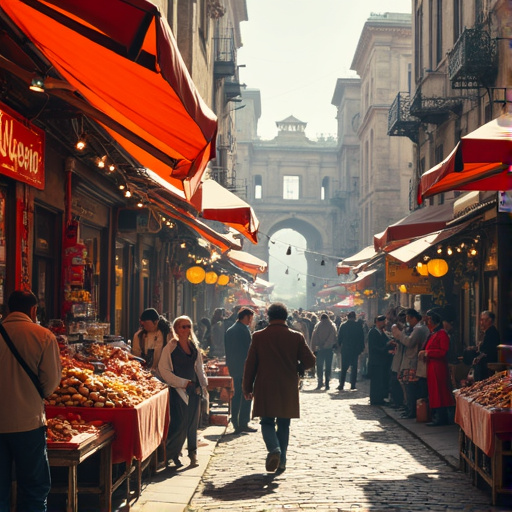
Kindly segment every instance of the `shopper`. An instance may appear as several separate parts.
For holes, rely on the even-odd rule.
[[[243,433],[256,432],[257,430],[249,426],[251,407],[252,402],[243,396],[242,383],[245,362],[251,341],[251,333],[248,327],[252,324],[254,316],[254,311],[245,307],[239,310],[237,317],[237,321],[226,331],[225,338],[225,343],[226,363],[229,369],[229,373],[233,380],[234,390],[234,394],[231,403],[231,420],[236,434]]]
[[[157,369],[163,348],[164,348],[173,335],[170,323],[153,308],[143,310],[139,320],[140,328],[134,335],[132,342],[132,354],[145,360],[147,368],[154,371]]]
[[[418,377],[416,373],[418,362],[418,355],[420,348],[427,339],[429,335],[429,329],[421,321],[423,316],[413,308],[410,308],[405,311],[407,324],[411,330],[410,332],[395,325],[392,326],[392,333],[395,339],[404,347],[404,351],[398,378],[400,382],[404,384],[406,400],[406,409],[401,418],[411,419],[416,417],[416,404],[418,397]]]
[[[442,318],[439,312],[435,311],[441,308],[438,308],[427,311],[427,326],[431,333],[427,341],[424,349],[419,352],[418,357],[426,361],[427,367],[427,378],[429,405],[432,415],[432,421],[426,424],[428,426],[439,426],[449,424],[449,408],[454,405],[454,401],[451,390],[447,359],[446,360],[450,342],[448,335],[442,327]]]
[[[10,313],[5,319],[2,324],[15,349],[35,376],[38,389],[9,347],[3,333],[0,342],[0,360],[2,364],[0,375],[0,455],[0,511],[5,512],[10,510],[9,501],[13,463],[17,482],[17,511],[22,512],[45,512],[47,508],[47,497],[51,487],[49,462],[47,456],[45,417],[45,410],[42,396],[47,397],[57,388],[61,378],[61,367],[58,344],[52,332],[36,323],[38,299],[31,291],[15,291],[9,296],[8,303]]]
[[[261,431],[268,453],[266,460],[266,468],[268,472],[282,471],[286,470],[286,457],[289,439],[290,419],[300,417],[298,365],[302,365],[306,371],[315,365],[315,357],[309,348],[303,335],[289,328],[286,323],[288,312],[286,306],[280,302],[269,305],[268,312],[269,324],[265,329],[253,333],[253,337],[245,365],[243,380],[244,396],[250,401],[254,396],[253,417],[260,417]]]
[[[329,390],[333,356],[333,350],[336,346],[336,327],[327,314],[323,313],[320,318],[320,320],[315,326],[312,333],[311,341],[312,349],[316,356],[318,384],[316,389],[319,390],[324,386],[324,372],[325,374],[325,390]]]
[[[385,405],[389,403],[385,401],[388,393],[389,371],[388,373],[390,356],[389,352],[394,346],[393,342],[389,339],[384,330],[386,319],[386,315],[378,315],[375,319],[373,328],[369,330],[368,340],[369,356],[368,367],[370,379],[370,405]]]
[[[352,311],[347,314],[347,321],[340,325],[337,341],[341,351],[341,370],[338,390],[343,391],[348,369],[350,368],[350,378],[351,390],[356,390],[356,386],[358,367],[358,360],[359,356],[364,350],[364,331],[361,323],[356,321],[356,313]]]
[[[170,423],[167,441],[167,455],[174,463],[177,468],[183,465],[180,459],[181,451],[186,439],[188,454],[191,465],[197,465],[197,432],[199,417],[201,397],[208,397],[207,382],[203,367],[203,360],[197,339],[194,333],[191,319],[187,316],[180,316],[175,319],[173,323],[174,336],[163,349],[158,368],[160,376],[170,387]]]

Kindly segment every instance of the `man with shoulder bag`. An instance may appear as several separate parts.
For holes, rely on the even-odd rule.
[[[10,313],[0,326],[0,359],[2,363],[2,370],[0,374],[0,415],[0,512],[10,512],[10,497],[13,462],[17,484],[17,512],[47,512],[47,497],[51,488],[49,463],[47,455],[45,417],[43,398],[49,396],[57,387],[61,378],[61,366],[57,340],[51,331],[35,323],[38,300],[32,292],[19,290],[12,293],[8,301]]]

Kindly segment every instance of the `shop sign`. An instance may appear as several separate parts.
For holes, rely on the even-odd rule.
[[[43,131],[34,126],[4,105],[0,102],[0,173],[30,185],[43,191],[45,182],[44,169],[44,152],[45,136]]]
[[[416,271],[415,267],[410,267],[406,264],[387,257],[386,260],[386,292],[395,292],[401,284],[405,285],[407,289],[407,293],[420,294],[431,294],[431,285],[428,277],[422,276]]]

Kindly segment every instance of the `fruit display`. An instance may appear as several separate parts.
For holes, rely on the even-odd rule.
[[[477,382],[470,386],[458,390],[459,394],[485,407],[492,408],[512,408],[512,376],[509,371],[503,371],[495,374],[487,379]]]
[[[122,349],[100,344],[92,344],[72,355],[66,350],[61,351],[62,375],[60,384],[53,394],[47,398],[46,403],[53,406],[110,408],[121,407],[133,407],[164,389],[166,385],[160,381],[148,371],[144,369],[139,361],[132,359],[130,354]],[[96,373],[101,364],[102,373]]]
[[[85,433],[93,434],[97,434],[101,428],[105,423],[100,420],[91,421],[87,422],[82,419],[80,415],[72,413],[68,413],[65,415],[59,415],[53,418],[47,420],[47,438],[49,442],[67,442],[77,435]]]

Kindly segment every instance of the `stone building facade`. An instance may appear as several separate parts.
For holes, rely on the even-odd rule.
[[[386,13],[384,14],[372,14],[364,26],[356,50],[351,67],[361,77],[361,103],[358,136],[360,144],[359,215],[360,220],[359,241],[361,248],[373,243],[373,236],[409,213],[411,205],[409,194],[409,184],[413,162],[413,149],[412,142],[405,138],[394,138],[387,135],[388,112],[398,90],[409,90],[411,82],[412,44],[411,14]]]

